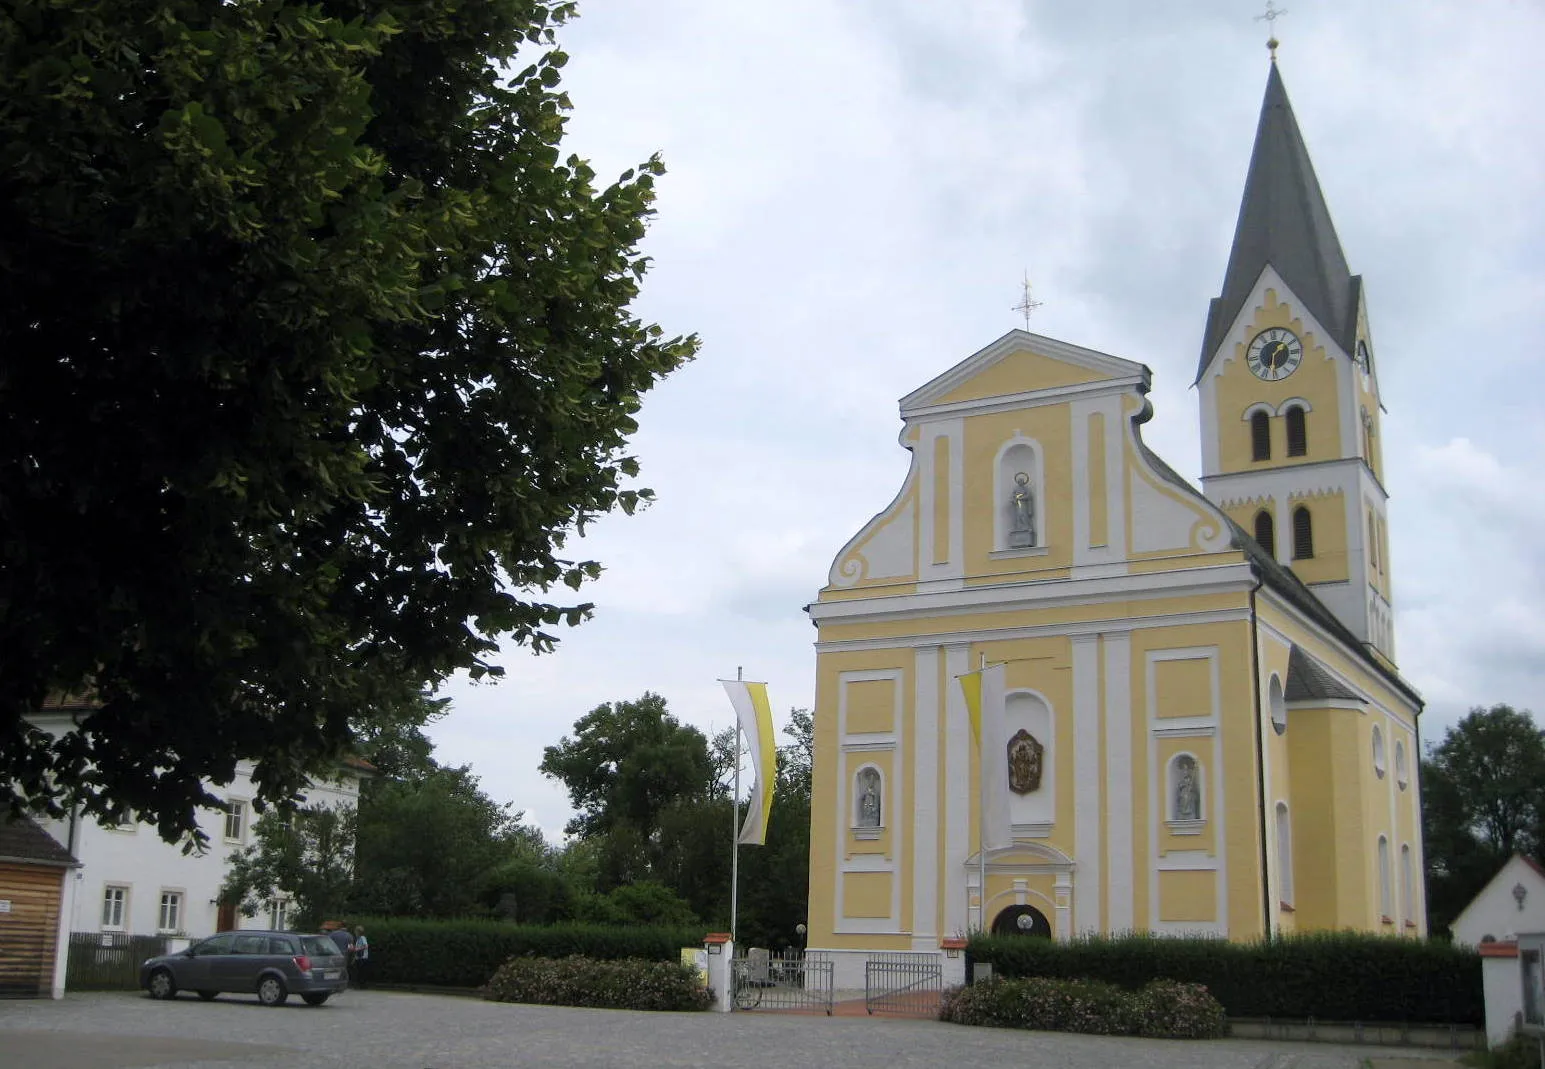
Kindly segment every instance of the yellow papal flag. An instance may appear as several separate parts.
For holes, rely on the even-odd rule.
[[[736,712],[740,732],[745,735],[750,751],[756,782],[748,800],[748,812],[737,841],[746,845],[764,845],[768,820],[773,798],[773,780],[776,769],[776,749],[771,711],[765,683],[721,680]]]

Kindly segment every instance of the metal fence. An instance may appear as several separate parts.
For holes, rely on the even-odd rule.
[[[139,982],[138,967],[146,958],[166,953],[169,941],[163,936],[137,936],[114,933],[76,932],[70,935],[66,985],[70,990],[137,989]]]
[[[865,965],[865,998],[867,1013],[931,1018],[937,1016],[942,992],[942,964],[937,953],[872,953]]]
[[[743,955],[737,955],[732,961],[731,981],[733,1006],[738,1010],[776,1010],[832,1013],[834,998],[834,964],[825,952],[784,951],[774,952],[761,948],[751,948]]]

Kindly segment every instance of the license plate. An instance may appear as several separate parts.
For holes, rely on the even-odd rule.
[[[320,975],[322,979],[335,979],[339,976],[339,972],[336,969],[331,971],[321,971]]]

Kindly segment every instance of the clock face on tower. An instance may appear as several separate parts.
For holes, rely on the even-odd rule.
[[[1247,363],[1252,373],[1263,380],[1274,381],[1286,378],[1299,366],[1303,354],[1302,343],[1293,332],[1284,328],[1273,327],[1260,332],[1251,342],[1247,351]]]

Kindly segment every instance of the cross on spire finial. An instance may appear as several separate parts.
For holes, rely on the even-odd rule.
[[[1043,302],[1033,298],[1031,283],[1026,272],[1022,285],[1022,297],[1019,303],[1013,306],[1013,310],[1021,313],[1025,321],[1025,330],[1029,329],[1030,318],[1035,309],[1041,306]]]
[[[1274,23],[1277,18],[1288,13],[1286,9],[1279,9],[1275,7],[1273,0],[1267,0],[1265,13],[1254,17],[1254,21],[1266,21],[1268,25],[1269,38],[1267,43],[1273,64],[1276,59],[1276,50],[1279,44],[1274,31]]]

